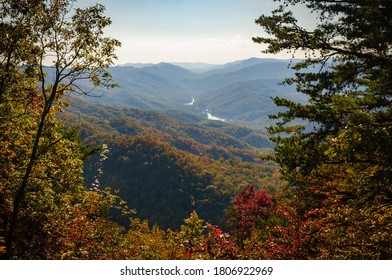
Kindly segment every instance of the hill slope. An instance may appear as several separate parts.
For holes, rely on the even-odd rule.
[[[129,206],[136,209],[140,218],[149,220],[151,224],[156,223],[165,228],[177,228],[193,210],[197,210],[200,216],[214,224],[223,225],[224,212],[232,197],[243,187],[252,183],[272,190],[276,187],[278,178],[277,167],[263,162],[259,159],[260,147],[270,147],[270,144],[262,134],[247,128],[243,128],[220,122],[203,121],[198,124],[177,121],[160,113],[136,109],[107,107],[81,102],[73,102],[66,112],[68,125],[78,125],[84,142],[93,145],[107,144],[110,151],[108,158],[103,165],[103,174],[100,180],[101,185],[119,189],[121,197],[128,202]],[[99,158],[96,154],[86,163],[85,172],[87,184],[92,183],[97,173]]]

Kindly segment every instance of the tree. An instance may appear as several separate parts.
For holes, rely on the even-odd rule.
[[[257,190],[254,185],[246,187],[231,200],[233,205],[228,212],[229,218],[227,222],[230,226],[234,228],[238,243],[242,248],[244,240],[250,238],[253,229],[260,227],[266,224],[265,221],[269,219],[270,213],[273,208],[273,204],[271,196],[267,194],[266,190],[260,191]]]
[[[295,77],[285,80],[286,84],[296,84],[297,90],[309,97],[306,105],[280,98],[274,98],[276,105],[288,108],[273,117],[282,121],[269,128],[276,146],[274,159],[281,165],[283,177],[288,181],[290,192],[301,198],[301,215],[313,209],[325,209],[329,220],[336,225],[331,232],[332,243],[326,252],[318,252],[329,258],[391,258],[392,239],[389,233],[391,228],[392,174],[392,105],[391,101],[392,53],[392,2],[384,0],[366,1],[358,0],[342,1],[282,0],[280,6],[269,16],[262,15],[256,22],[263,27],[269,36],[253,38],[255,42],[268,44],[265,53],[292,52],[294,57],[297,52],[305,52],[305,59],[292,67],[297,70]],[[294,15],[288,8],[301,3],[308,8],[317,20],[316,28],[309,30],[301,27]],[[370,224],[377,224],[377,230],[367,230]],[[298,119],[305,120],[305,125],[298,125]]]
[[[175,248],[174,252],[178,255],[172,254],[171,258],[191,260],[192,259],[235,259],[239,258],[239,250],[227,233],[223,233],[220,228],[212,225],[199,218],[198,214],[194,210],[187,219],[184,219],[184,223],[181,227],[180,231],[175,232],[169,231],[168,234],[168,241],[173,244]]]
[[[329,234],[334,226],[326,216],[324,208],[306,211],[302,214],[300,203],[300,198],[296,197],[287,201],[281,200],[273,216],[274,224],[266,230],[268,233],[260,245],[260,253],[261,251],[266,259],[324,259],[327,257],[322,253],[325,249],[330,247]],[[253,247],[248,245],[249,248],[252,253]]]
[[[39,0],[35,1],[15,0],[6,0],[1,2],[0,19],[0,31],[3,39],[0,46],[0,103],[3,122],[1,129],[9,134],[3,134],[4,147],[13,147],[4,151],[7,160],[5,165],[11,170],[10,160],[18,161],[18,175],[5,173],[2,178],[2,200],[9,206],[2,220],[5,238],[6,258],[12,258],[16,232],[20,216],[30,202],[26,198],[27,193],[36,187],[34,177],[40,168],[43,160],[54,149],[61,149],[62,141],[71,136],[63,133],[58,134],[52,133],[59,129],[53,120],[56,109],[61,110],[63,96],[70,93],[88,94],[97,86],[111,87],[115,86],[107,69],[116,57],[114,51],[120,44],[116,39],[103,37],[103,29],[110,24],[111,20],[103,15],[104,7],[98,4],[85,9],[76,9],[72,12],[74,0]],[[10,185],[10,179],[21,178]],[[12,139],[11,135],[24,138]],[[46,167],[51,164],[45,161]],[[47,67],[46,63],[53,64]],[[22,126],[17,128],[16,123]]]

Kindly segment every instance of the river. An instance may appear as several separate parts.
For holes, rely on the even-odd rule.
[[[226,120],[215,116],[211,114],[211,110],[207,109],[204,112],[203,110],[203,114],[206,114],[208,119],[211,120],[226,122],[224,121]],[[185,103],[185,105],[189,106],[193,106],[195,102],[195,100],[196,99],[192,98],[192,101],[188,103]]]

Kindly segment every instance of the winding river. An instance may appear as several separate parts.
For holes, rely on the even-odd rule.
[[[211,110],[207,109],[204,112],[203,110],[203,114],[206,114],[208,119],[211,120],[226,122],[224,121],[226,120],[215,116],[211,114]],[[195,100],[193,97],[192,99],[193,100],[189,103],[184,104],[188,106],[193,106],[195,102]]]

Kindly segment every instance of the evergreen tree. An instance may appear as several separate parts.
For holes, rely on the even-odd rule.
[[[256,21],[270,36],[253,38],[255,42],[267,44],[266,53],[292,52],[294,58],[297,53],[305,53],[306,58],[292,67],[297,70],[295,77],[287,79],[285,83],[296,84],[297,90],[308,97],[307,104],[301,104],[280,98],[275,98],[275,104],[288,108],[273,117],[282,121],[269,128],[276,146],[274,159],[281,165],[284,178],[288,181],[289,190],[300,200],[298,212],[301,215],[313,209],[325,208],[331,228],[329,248],[319,249],[318,256],[326,258],[377,258],[390,259],[392,255],[392,238],[390,234],[392,227],[392,85],[392,2],[387,0],[313,1],[281,0],[281,5],[269,16],[263,15]],[[317,21],[317,25],[311,30],[301,27],[290,8],[296,5],[305,5]]]

